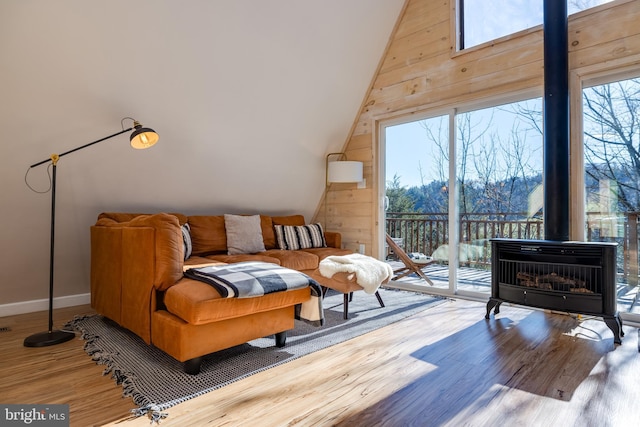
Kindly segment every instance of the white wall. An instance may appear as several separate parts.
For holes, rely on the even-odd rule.
[[[309,220],[322,194],[324,183],[324,155],[343,146],[404,0],[188,0],[113,0],[107,1],[65,0],[5,0],[0,3],[0,139],[4,161],[0,173],[0,217],[4,225],[0,232],[0,316],[9,314],[5,308],[30,301],[44,300],[48,297],[50,193],[36,194],[28,189],[23,179],[29,165],[120,130],[120,119],[129,115],[158,131],[161,139],[157,146],[145,151],[130,150],[126,134],[62,158],[58,164],[55,297],[89,293],[89,228],[101,211],[180,211],[186,213],[303,213]],[[42,165],[29,171],[28,182],[39,190],[48,188],[47,167]]]

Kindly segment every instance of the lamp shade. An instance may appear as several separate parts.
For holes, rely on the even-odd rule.
[[[135,127],[135,131],[131,134],[130,139],[131,146],[136,149],[144,149],[148,148],[152,146],[158,141],[159,137],[157,133],[152,129],[143,127],[138,123]]]
[[[327,181],[334,183],[348,183],[361,182],[363,179],[363,163],[358,161],[333,161],[328,163],[327,176]]]

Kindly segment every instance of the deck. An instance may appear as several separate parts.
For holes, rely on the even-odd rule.
[[[448,290],[449,286],[449,269],[448,265],[438,264],[432,264],[424,269],[427,275],[434,282],[434,288],[414,274],[405,277],[397,281],[391,282],[389,286],[394,286],[400,288],[417,290],[429,293],[430,292],[442,294],[442,290]],[[474,292],[486,295],[487,301],[491,293],[491,271],[465,267],[461,267],[457,269],[458,283],[458,291]],[[622,313],[640,314],[640,298],[638,286],[632,286],[619,282],[617,288],[617,292],[618,310]],[[403,263],[396,261],[386,261],[395,269],[401,267]]]

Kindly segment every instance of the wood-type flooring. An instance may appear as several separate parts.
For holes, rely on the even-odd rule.
[[[637,329],[626,326],[622,346],[613,346],[613,335],[600,318],[588,319],[503,305],[498,317],[485,320],[485,304],[458,299],[449,301],[386,327],[271,369],[168,409],[161,426],[432,426],[637,426],[640,421],[640,358]],[[96,365],[83,351],[83,340],[77,339],[51,347],[25,348],[21,343],[26,336],[47,329],[47,312],[0,318],[0,403],[69,404],[71,426],[149,426],[148,418],[127,419],[134,406],[130,398],[121,398],[122,389],[108,376],[102,376],[103,366]],[[92,313],[89,306],[55,309],[55,326],[60,326],[77,314]]]

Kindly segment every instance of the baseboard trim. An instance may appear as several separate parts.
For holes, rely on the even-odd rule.
[[[34,300],[0,305],[0,317],[2,317],[48,310],[49,306],[49,299],[41,299],[39,300]],[[90,304],[90,293],[82,294],[58,297],[53,299],[53,308],[59,308],[75,306],[79,305]]]

